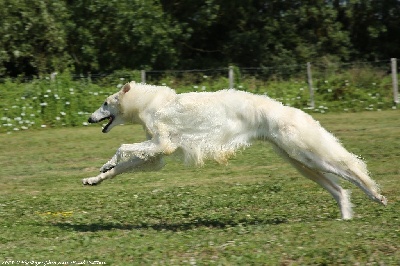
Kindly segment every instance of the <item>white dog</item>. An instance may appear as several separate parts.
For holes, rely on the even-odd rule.
[[[143,171],[159,170],[164,166],[163,156],[178,152],[183,156],[185,162],[201,165],[205,159],[213,159],[221,163],[226,163],[227,159],[239,149],[250,145],[252,139],[262,139],[270,142],[276,151],[306,177],[316,182],[330,192],[339,205],[343,219],[351,219],[352,215],[349,193],[339,185],[337,177],[344,178],[359,187],[373,200],[384,205],[388,204],[386,198],[380,194],[377,184],[370,178],[364,162],[345,149],[334,136],[321,127],[319,123],[301,110],[285,106],[278,102],[267,97],[231,89],[214,92],[190,93],[178,94],[173,90],[165,86],[153,86],[132,82],[126,84],[119,92],[107,98],[103,105],[90,116],[89,123],[95,123],[109,119],[102,132],[107,133],[116,125],[129,122],[143,125],[149,140],[135,144],[123,144],[109,162],[100,169],[101,173],[95,177],[82,179],[84,185],[94,185],[127,171]]]

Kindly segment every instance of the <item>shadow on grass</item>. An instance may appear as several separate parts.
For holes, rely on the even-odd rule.
[[[191,230],[197,228],[203,227],[214,228],[223,228],[239,226],[259,225],[264,224],[276,225],[288,222],[285,217],[275,217],[270,219],[264,220],[253,220],[255,219],[247,220],[234,221],[230,220],[226,221],[218,220],[196,220],[187,222],[179,223],[165,223],[149,224],[145,223],[136,225],[119,223],[95,223],[85,224],[63,223],[60,222],[52,224],[65,230],[71,230],[81,232],[95,232],[99,231],[120,230],[132,230],[151,229],[159,231],[167,230],[170,231],[184,231]]]

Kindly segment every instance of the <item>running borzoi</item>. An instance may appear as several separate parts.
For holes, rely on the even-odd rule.
[[[352,213],[349,193],[339,185],[337,176],[351,182],[363,190],[371,199],[384,205],[388,204],[386,198],[380,194],[377,184],[370,178],[364,162],[345,149],[338,140],[309,115],[298,109],[285,106],[278,102],[267,97],[231,89],[214,92],[188,93],[178,94],[173,90],[165,86],[154,86],[132,82],[125,84],[121,90],[108,98],[89,118],[90,124],[108,120],[102,131],[105,134],[118,124],[131,123],[144,125],[148,141],[134,144],[123,144],[112,158],[100,169],[101,173],[95,177],[82,179],[84,185],[94,185],[127,171],[159,170],[164,166],[163,156],[178,152],[182,155],[185,162],[201,166],[206,159],[213,159],[221,163],[226,163],[228,158],[234,154],[236,150],[250,145],[253,139],[262,139],[270,142],[277,153],[294,166],[301,174],[317,183],[331,193],[340,207],[342,219],[351,219]]]

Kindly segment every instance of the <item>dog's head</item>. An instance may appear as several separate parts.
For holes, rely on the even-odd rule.
[[[114,94],[108,97],[99,109],[98,109],[89,117],[88,122],[91,123],[96,123],[100,122],[104,120],[108,120],[108,123],[103,127],[102,132],[107,133],[115,126],[121,124],[125,122],[123,118],[120,106],[120,100],[122,96],[130,90],[130,83],[126,83],[120,92]]]

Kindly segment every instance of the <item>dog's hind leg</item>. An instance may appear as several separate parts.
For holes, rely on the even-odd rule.
[[[387,204],[387,198],[379,193],[379,189],[377,185],[369,176],[365,164],[357,159],[352,158],[345,162],[345,167],[334,167],[332,173],[336,175],[340,176],[354,184],[364,191],[365,194],[369,196],[372,200],[382,204],[386,206]]]
[[[350,193],[346,190],[341,187],[337,182],[337,177],[331,174],[323,173],[317,170],[312,169],[306,166],[300,162],[288,156],[288,154],[282,149],[275,145],[273,145],[276,152],[280,155],[298,170],[302,175],[315,182],[321,186],[325,189],[333,196],[337,203],[340,209],[342,219],[346,220],[352,218],[352,205],[350,199]]]
[[[316,170],[311,169],[305,166],[297,161],[290,159],[291,164],[304,176],[315,182],[324,188],[333,196],[337,203],[340,209],[341,213],[342,219],[346,220],[352,218],[352,205],[350,199],[350,193],[346,190],[341,187],[337,182],[337,177],[330,174],[322,173]]]

